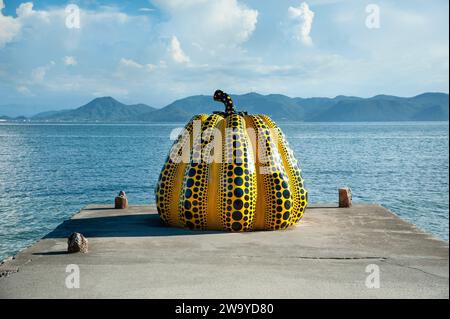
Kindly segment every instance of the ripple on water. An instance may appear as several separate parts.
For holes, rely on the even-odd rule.
[[[178,124],[153,124],[149,125],[0,125],[0,191],[3,195],[0,199],[0,259],[12,254],[43,236],[87,203],[109,203],[119,190],[125,190],[133,203],[154,203],[153,191],[162,165],[172,143],[169,139],[170,133]],[[448,240],[449,184],[448,123],[286,123],[281,125],[301,164],[311,202],[337,202],[337,187],[348,186],[352,188],[355,202],[378,202],[410,222],[442,239]]]

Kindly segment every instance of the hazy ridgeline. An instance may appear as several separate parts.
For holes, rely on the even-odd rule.
[[[262,95],[254,93],[239,95],[232,95],[238,110],[253,113],[261,113],[266,114],[276,121],[335,122],[376,121],[448,121],[449,116],[448,109],[449,99],[447,93],[425,93],[414,97],[408,98],[384,95],[379,95],[369,98],[363,98],[347,96],[338,96],[334,98],[291,98],[287,96],[278,94]],[[68,122],[156,122],[187,122],[194,114],[207,113],[217,110],[222,111],[223,105],[213,101],[212,96],[199,95],[187,97],[176,101],[160,109],[154,108],[144,104],[125,105],[111,97],[97,98],[79,108],[60,111],[49,111],[30,115],[31,109],[18,106],[0,106],[0,115],[16,116],[21,115],[29,115],[29,119],[33,121]]]

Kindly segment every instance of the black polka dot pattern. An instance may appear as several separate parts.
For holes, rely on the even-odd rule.
[[[292,191],[290,185],[290,181],[284,167],[282,158],[271,132],[266,124],[260,116],[256,115],[250,115],[249,125],[255,130],[258,153],[258,159],[257,163],[258,171],[258,182],[259,200],[264,202],[261,204],[264,215],[264,223],[256,227],[266,230],[275,230],[284,229],[291,225],[292,199]]]
[[[233,104],[229,96],[221,91],[216,91],[214,99],[223,102],[227,108],[225,113],[209,115],[201,114],[192,118],[185,128],[186,134],[180,135],[171,150],[171,154],[180,156],[183,149],[189,144],[189,157],[186,163],[177,163],[172,161],[173,157],[169,155],[162,169],[156,189],[156,199],[158,212],[162,221],[168,225],[200,230],[211,229],[236,232],[258,230],[282,230],[297,223],[303,217],[307,204],[307,193],[298,163],[283,133],[267,115],[248,115],[235,112]],[[221,128],[222,136],[221,163],[212,163],[204,160],[204,151],[209,141],[202,139],[197,144],[192,142],[217,127]],[[194,137],[194,121],[201,121],[201,131]],[[253,129],[255,140],[247,133],[248,128]]]
[[[222,91],[221,90],[217,90],[214,94],[214,100],[220,102],[222,102],[225,106],[225,114],[228,115],[235,113],[233,102],[230,96]]]
[[[256,188],[257,179],[253,151],[245,129],[246,125],[243,117],[235,114],[226,117],[226,126],[228,130],[224,137],[222,157],[222,163],[220,171],[219,190],[219,199],[217,205],[220,216],[223,229],[230,231],[253,231],[257,197]]]
[[[185,168],[185,172],[179,202],[179,215],[181,223],[187,227],[193,229],[207,229],[206,219],[207,221],[208,193],[208,182],[210,166],[207,162],[203,161],[202,152],[205,149],[208,142],[203,133],[208,132],[208,129],[214,128],[222,117],[218,115],[210,115],[201,125],[201,130],[195,138],[200,142],[193,146],[190,163]],[[200,139],[202,134],[204,136],[203,140]]]
[[[201,119],[202,115],[195,115],[184,128],[184,134],[180,134],[176,141],[174,143],[160,174],[158,183],[156,187],[155,192],[158,213],[162,221],[166,224],[175,226],[179,224],[179,220],[172,217],[178,215],[178,212],[174,212],[171,203],[174,200],[178,200],[178,194],[173,194],[174,182],[180,177],[175,175],[180,165],[184,165],[173,161],[174,155],[181,156],[183,148],[189,143],[192,135],[194,121]]]
[[[284,168],[285,167],[291,183],[292,211],[291,224],[297,223],[302,217],[305,211],[307,204],[307,191],[304,186],[304,181],[301,174],[301,170],[292,150],[284,134],[278,126],[266,115],[260,115],[261,119],[271,128],[275,130],[278,135],[278,146],[282,155]]]

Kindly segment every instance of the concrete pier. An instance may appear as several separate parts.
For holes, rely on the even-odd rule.
[[[420,231],[379,205],[356,205],[344,209],[323,205],[308,208],[299,226],[285,231],[244,233],[202,232],[170,228],[161,225],[154,206],[134,206],[118,211],[111,206],[90,205],[59,226],[44,238],[0,266],[0,298],[449,298],[449,265],[448,244]],[[89,253],[66,254],[67,238],[75,230],[89,239]],[[80,273],[80,288],[66,288],[66,279],[70,274],[65,268],[71,264],[78,265]]]

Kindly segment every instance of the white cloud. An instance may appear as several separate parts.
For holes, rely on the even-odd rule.
[[[20,94],[28,96],[31,96],[32,94],[28,87],[24,85],[18,85],[16,88],[16,89]]]
[[[157,67],[153,64],[141,64],[131,59],[121,58],[120,63],[119,61],[120,66],[134,69],[138,69],[148,71],[152,71]]]
[[[183,9],[198,5],[202,6],[207,5],[208,1],[209,0],[155,0],[152,2],[161,7],[169,8],[167,9],[174,10]]]
[[[34,18],[40,19],[48,23],[49,21],[49,13],[46,11],[37,11],[33,10],[33,3],[31,2],[21,3],[16,10],[17,17],[15,18],[11,16],[4,16],[1,11],[5,8],[4,0],[0,0],[0,49],[6,44],[10,42],[15,40],[19,35],[24,25],[32,23]]]
[[[335,95],[339,94],[368,95],[383,93],[410,95],[428,90],[448,92],[448,31],[443,31],[448,24],[448,4],[437,3],[420,6],[381,2],[383,6],[383,27],[375,32],[364,27],[365,11],[356,1],[345,1],[336,6],[329,6],[325,3],[341,0],[299,0],[290,8],[280,2],[233,0],[149,0],[157,7],[155,14],[144,14],[145,10],[128,14],[122,11],[120,6],[81,6],[80,29],[65,28],[65,4],[46,6],[38,10],[28,2],[17,7],[17,15],[5,16],[5,9],[0,15],[0,95],[5,103],[20,101],[61,106],[71,100],[71,107],[93,95],[111,95],[138,102],[161,106],[183,96],[209,93],[219,87],[238,93],[253,91],[264,93],[284,93],[292,96]],[[314,39],[315,46],[306,50],[298,49],[300,45],[311,45]],[[342,12],[348,12],[346,19],[338,19]],[[73,57],[77,67],[66,67],[75,64],[65,57]],[[57,64],[48,63],[49,59],[56,59]],[[293,33],[299,41],[292,39]],[[0,8],[5,4],[0,0]]]
[[[16,8],[16,13],[18,17],[17,19],[20,21],[25,21],[26,19],[30,19],[37,18],[47,22],[51,21],[49,20],[50,16],[48,11],[34,10],[33,8],[34,6],[32,2],[27,2],[25,3],[21,3],[17,9]]]
[[[3,0],[0,0],[0,49],[7,43],[13,41],[15,37],[19,34],[21,27],[20,22],[16,19],[12,17],[6,16],[3,15],[2,11],[5,7]]]
[[[71,56],[65,56],[63,59],[64,64],[68,66],[73,66],[77,65],[77,61],[75,57]]]
[[[34,68],[31,73],[32,80],[35,82],[41,82],[44,80],[47,70],[45,67],[36,67],[38,68]]]
[[[31,73],[31,77],[32,81],[36,83],[40,83],[43,82],[46,76],[47,72],[48,71],[54,66],[57,64],[53,61],[50,61],[47,65],[34,68]]]
[[[152,8],[142,7],[144,8],[139,8],[138,11],[143,12],[152,12],[156,10]]]
[[[289,6],[288,11],[290,18],[298,22],[295,28],[295,37],[299,40],[304,44],[310,46],[313,44],[310,34],[314,17],[314,12],[310,10],[309,6],[306,2],[302,2],[299,7],[295,7]]]
[[[157,72],[158,66],[149,63],[147,64],[142,64],[132,59],[121,58],[117,66],[116,70],[113,74],[113,79],[116,79],[122,82],[121,84],[124,86],[143,86],[147,85],[147,81],[153,76],[156,70]]]
[[[31,2],[27,2],[19,5],[19,6],[16,10],[17,15],[20,17],[28,16],[33,14],[33,3]]]
[[[132,60],[133,59],[127,59],[123,58],[120,60],[120,64],[127,67],[138,68],[142,68],[142,65]]]
[[[177,37],[176,36],[172,36],[169,47],[169,51],[173,60],[177,63],[188,63],[190,60],[188,56],[184,53],[181,47],[181,45]]]
[[[166,23],[163,29],[167,36],[176,33],[179,39],[185,43],[196,43],[203,47],[215,50],[225,47],[233,48],[248,40],[256,27],[258,12],[257,10],[251,9],[235,0],[217,0],[213,1],[201,0],[154,0],[153,3],[169,16],[170,20]]]

